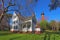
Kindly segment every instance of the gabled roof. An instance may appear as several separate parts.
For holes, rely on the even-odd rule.
[[[35,17],[35,14],[33,12],[31,16],[25,17],[20,14],[22,13],[16,13],[17,17],[18,15],[19,20],[23,21],[27,21],[32,19],[32,20],[36,25],[36,21],[37,21]]]

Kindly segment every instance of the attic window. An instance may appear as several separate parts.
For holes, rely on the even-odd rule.
[[[12,17],[15,18],[16,18],[16,16]]]

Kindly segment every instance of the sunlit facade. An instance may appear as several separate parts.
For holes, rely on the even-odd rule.
[[[21,16],[16,15],[18,14],[14,12],[12,18],[12,26],[10,30],[10,31],[14,32],[15,31],[19,32],[17,31],[22,32],[34,32],[35,30],[36,25],[36,21],[35,16],[30,17],[23,19],[19,17]]]

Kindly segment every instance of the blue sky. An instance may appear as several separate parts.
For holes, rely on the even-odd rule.
[[[38,21],[41,20],[41,14],[43,11],[45,15],[44,15],[46,20],[50,21],[53,20],[60,21],[60,8],[58,8],[55,10],[49,11],[49,7],[48,6],[50,2],[50,0],[38,0],[38,1],[35,7],[34,6],[35,15],[36,13],[36,18]],[[8,8],[10,9],[14,9],[18,7],[13,7],[15,8]],[[6,7],[8,0],[7,1],[5,5]],[[24,0],[23,2],[25,2]],[[11,11],[10,13],[12,13]],[[20,3],[20,0],[19,1]],[[23,3],[22,2],[22,4],[23,4]],[[26,11],[27,11],[27,10],[26,9]],[[25,12],[25,14],[26,14],[26,13]]]
[[[50,0],[38,0],[37,6],[36,6],[35,10],[36,14],[35,12],[37,20],[41,20],[41,13],[44,12],[45,14],[45,19],[49,21],[53,20],[60,21],[60,15],[59,11],[60,13],[60,8],[58,8],[55,10],[49,11],[49,7],[48,6],[50,2]]]

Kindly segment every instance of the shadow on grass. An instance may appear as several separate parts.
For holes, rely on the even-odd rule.
[[[60,34],[60,32],[45,32],[48,34]]]
[[[54,40],[55,40],[55,33],[54,35]]]
[[[46,40],[47,36],[47,34],[45,32],[44,40]]]
[[[50,34],[46,33],[45,32],[44,40],[46,40],[48,37],[48,40],[50,40]]]
[[[9,39],[11,40],[15,40],[16,39],[21,38],[21,36],[13,38]]]
[[[52,40],[50,38],[53,33],[54,35],[52,36],[54,36],[53,39],[53,40],[57,40],[55,39],[56,35],[55,34],[60,34],[60,32],[46,32],[44,37],[43,40]],[[12,40],[13,40],[21,38],[21,36],[13,38],[9,39]],[[59,37],[59,36],[58,35],[58,37]]]
[[[45,32],[44,40],[48,39],[49,40],[50,40],[51,35],[54,34],[54,38],[53,39],[55,40],[55,34],[56,34],[60,35],[60,32]],[[59,37],[59,36],[58,35],[58,37]]]
[[[11,35],[9,34],[13,34],[15,33],[7,32],[2,32],[1,31],[0,36]]]

